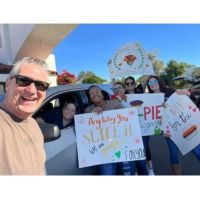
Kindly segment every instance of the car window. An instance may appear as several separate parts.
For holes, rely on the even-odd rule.
[[[82,89],[83,90],[67,91],[62,91],[57,94],[56,92],[51,95],[53,96],[48,96],[45,100],[45,102],[33,116],[38,122],[39,123],[53,123],[55,120],[56,122],[55,124],[61,127],[61,123],[62,119],[58,117],[61,115],[62,109],[63,106],[66,101],[71,102],[72,102],[76,105],[78,114],[84,113],[84,109],[90,104],[87,88],[86,90]],[[109,100],[110,98],[110,94],[104,90],[101,91],[103,91],[104,99]],[[70,124],[71,127],[74,124]]]
[[[181,90],[182,89],[189,89],[192,85],[193,83],[191,81],[185,80],[184,80],[180,81]]]
[[[78,91],[73,91],[75,92],[65,92],[63,93],[48,99],[45,103],[33,116],[39,124],[40,123],[51,123],[55,124],[61,129],[63,129],[62,124],[62,108],[64,104],[66,101],[74,103],[76,105],[77,111],[76,113],[83,113],[82,102]],[[73,127],[74,125],[73,121],[67,126]]]
[[[193,83],[191,80],[187,80],[183,78],[184,79],[178,79],[173,81],[174,88],[177,89],[187,89],[192,88],[190,87],[194,84]]]

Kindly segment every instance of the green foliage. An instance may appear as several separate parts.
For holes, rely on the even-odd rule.
[[[166,75],[165,79],[167,79],[166,82],[166,84],[172,87],[181,87],[180,83],[178,81],[174,82],[173,79],[174,78],[178,76],[183,76],[185,72],[187,67],[189,66],[191,66],[186,63],[180,62],[179,64],[178,62],[174,60],[170,60],[165,69],[165,75]]]
[[[192,76],[196,79],[200,79],[200,68],[198,67],[197,69],[196,67],[192,73]]]
[[[142,75],[144,76],[140,76],[136,81],[137,84],[140,84],[145,85],[146,81],[149,76],[147,75]]]
[[[83,79],[88,76],[94,76],[95,74],[93,72],[89,71],[81,71],[78,76],[79,81],[80,80]]]
[[[81,71],[78,76],[80,82],[83,83],[102,83],[107,81],[95,75],[93,72],[89,71],[83,72],[85,71]]]
[[[148,57],[151,61],[155,74],[158,76],[164,71],[164,66],[165,68],[164,62],[157,59],[157,53],[152,51],[153,52],[149,52],[148,55]]]
[[[155,74],[158,76],[159,76],[164,69],[164,62],[163,62],[159,60],[155,60],[152,64],[154,69]]]
[[[127,77],[119,77],[121,78],[117,78],[113,79],[112,84],[118,82],[122,83],[123,85],[125,81],[125,78]]]
[[[169,80],[166,74],[161,74],[160,77],[164,82],[167,86],[171,85]]]

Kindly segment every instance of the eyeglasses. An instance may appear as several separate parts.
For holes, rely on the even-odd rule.
[[[150,86],[156,84],[158,84],[158,80],[154,79],[156,80],[149,81],[148,84]]]
[[[42,81],[34,80],[28,77],[20,75],[16,75],[11,77],[12,78],[16,78],[16,84],[21,87],[25,87],[31,85],[29,84],[34,83],[37,90],[44,91],[46,91],[48,89],[49,85],[49,83]]]
[[[126,84],[127,86],[136,84],[133,82],[127,82]]]

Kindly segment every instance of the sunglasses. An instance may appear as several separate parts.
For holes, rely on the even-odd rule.
[[[149,80],[148,85],[151,85],[149,86],[156,84],[158,84],[158,80],[154,79],[156,80],[150,81]]]
[[[21,87],[25,87],[31,85],[29,84],[34,83],[37,90],[44,91],[46,91],[48,89],[49,85],[49,83],[42,81],[34,80],[28,77],[20,75],[14,75],[16,76],[12,76],[11,78],[15,78],[16,80],[16,84]]]
[[[133,82],[127,82],[126,84],[127,86],[136,84]]]

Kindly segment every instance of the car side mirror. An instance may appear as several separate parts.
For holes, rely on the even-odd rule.
[[[44,141],[45,143],[53,141],[61,137],[61,132],[57,125],[53,124],[45,123],[40,123],[38,124],[42,132],[44,137]]]

